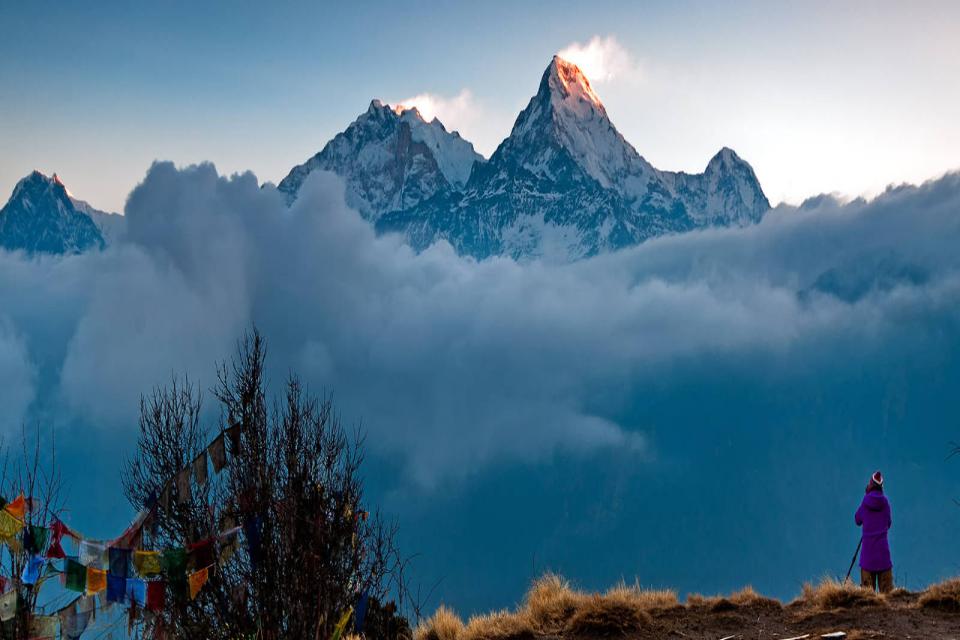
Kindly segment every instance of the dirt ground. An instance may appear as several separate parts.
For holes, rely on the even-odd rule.
[[[750,639],[763,640],[783,639],[807,636],[811,640],[833,632],[845,632],[847,640],[880,638],[891,639],[960,639],[960,613],[950,613],[917,607],[918,594],[904,593],[892,598],[885,605],[869,605],[825,611],[813,611],[800,602],[783,606],[773,600],[740,606],[724,601],[701,607],[676,607],[651,611],[652,624],[630,638],[736,640]]]

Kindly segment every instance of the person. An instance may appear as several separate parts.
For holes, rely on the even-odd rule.
[[[862,544],[860,556],[861,578],[861,585],[884,594],[893,590],[892,561],[887,537],[887,533],[892,524],[891,509],[883,490],[884,479],[880,471],[875,471],[868,484],[862,501],[855,514],[855,523],[862,528]]]

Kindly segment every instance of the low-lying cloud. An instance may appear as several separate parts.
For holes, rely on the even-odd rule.
[[[407,477],[424,488],[504,462],[534,462],[561,452],[624,451],[640,464],[659,455],[643,424],[618,419],[637,393],[654,394],[706,361],[728,367],[765,367],[758,377],[777,371],[815,371],[960,335],[960,175],[952,174],[920,186],[893,188],[871,202],[842,203],[825,196],[798,208],[780,207],[754,227],[703,231],[655,240],[617,253],[565,265],[460,258],[444,243],[416,255],[396,237],[376,237],[368,224],[343,204],[343,185],[333,174],[312,174],[291,209],[271,186],[261,188],[252,173],[222,178],[210,164],[180,169],[158,162],[127,200],[125,233],[105,252],[36,260],[0,253],[0,397],[7,427],[37,416],[109,430],[135,428],[138,395],[184,371],[209,388],[215,363],[230,355],[236,340],[254,323],[268,336],[276,382],[291,370],[299,371],[315,390],[332,389],[348,421],[362,420],[374,452],[397,459]]]

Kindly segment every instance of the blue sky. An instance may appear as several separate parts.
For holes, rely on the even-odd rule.
[[[7,26],[0,50],[0,193],[8,193],[18,179],[34,168],[60,173],[74,194],[104,209],[121,210],[126,196],[155,158],[187,164],[211,159],[223,173],[251,169],[263,180],[278,181],[293,166],[317,151],[377,97],[393,102],[428,93],[448,104],[436,114],[489,155],[533,92],[550,56],[574,43],[610,37],[627,60],[615,76],[595,86],[619,130],[657,167],[698,171],[721,146],[730,146],[753,164],[771,200],[796,202],[819,191],[874,195],[889,183],[920,182],[960,165],[952,150],[960,147],[960,89],[954,79],[960,72],[960,9],[953,3],[848,3],[609,3],[365,3],[361,6],[318,3],[63,3],[52,6],[35,3],[4,3],[0,19]]]

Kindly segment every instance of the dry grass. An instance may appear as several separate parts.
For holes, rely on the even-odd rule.
[[[583,603],[585,598],[582,594],[573,590],[568,581],[555,574],[546,574],[534,582],[525,599],[525,613],[534,631],[546,635],[560,633],[577,610]]]
[[[705,608],[713,612],[733,611],[742,607],[761,606],[780,608],[781,604],[778,600],[761,596],[752,587],[748,586],[727,596],[706,596],[699,594],[689,594],[686,601],[688,606],[695,608]]]
[[[622,636],[636,632],[652,623],[649,612],[638,607],[628,599],[595,595],[586,598],[577,609],[567,624],[565,632],[577,636],[601,637],[606,636]]]
[[[471,617],[459,640],[530,640],[534,638],[535,634],[529,618],[524,611],[514,612],[505,610],[497,612]]]
[[[419,625],[414,634],[414,640],[459,640],[464,630],[463,622],[454,612],[445,606],[441,605],[432,616]]]
[[[642,588],[639,584],[629,585],[623,582],[608,590],[604,595],[605,598],[625,603],[638,609],[646,611],[657,609],[663,609],[675,607],[679,604],[676,591],[670,590],[651,590]]]
[[[823,611],[846,608],[851,608],[867,606],[881,606],[885,604],[885,600],[873,591],[859,586],[849,582],[843,583],[831,578],[825,578],[818,585],[814,586],[809,583],[804,584],[801,600],[806,606]]]
[[[960,612],[960,578],[954,578],[928,587],[921,595],[918,601],[919,606],[923,608],[951,612]]]

